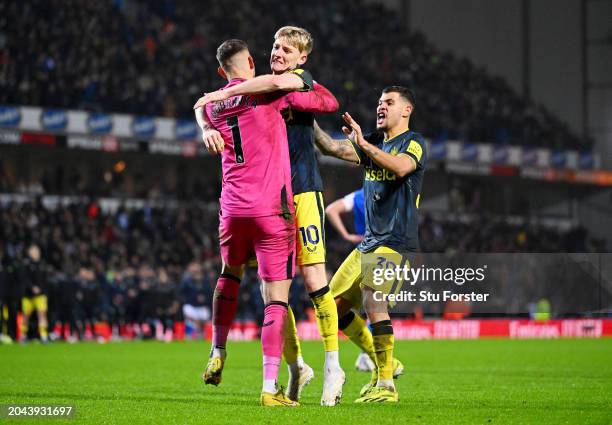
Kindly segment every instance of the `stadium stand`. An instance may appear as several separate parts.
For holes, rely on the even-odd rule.
[[[146,206],[132,209],[125,208],[123,202],[115,199],[95,201],[56,198],[44,200],[28,196],[24,199],[3,199],[0,203],[0,254],[4,266],[0,271],[0,281],[8,282],[13,291],[24,292],[28,284],[28,250],[31,245],[39,246],[42,254],[41,263],[47,277],[44,292],[49,296],[49,317],[52,328],[65,325],[73,331],[64,334],[68,339],[78,334],[82,339],[90,335],[96,322],[101,321],[112,324],[115,332],[147,338],[156,336],[155,323],[161,323],[164,327],[156,332],[164,332],[182,319],[182,305],[196,301],[198,305],[210,309],[216,274],[220,268],[218,250],[216,215],[217,202],[190,203],[175,207]],[[425,214],[420,228],[423,252],[603,252],[603,242],[590,238],[583,228],[575,228],[562,232],[540,226],[512,225],[498,218],[476,217],[471,221],[455,222],[435,219]],[[255,273],[248,273],[244,279],[238,315],[239,320],[258,320],[263,308]],[[328,235],[330,270],[336,269],[352,246],[330,231]],[[305,294],[301,277],[297,277],[292,288],[291,300],[298,318],[305,318],[310,303]],[[20,300],[20,293],[12,297]]]
[[[282,16],[299,16],[299,24],[311,30],[315,38],[315,50],[307,67],[337,95],[342,107],[362,119],[371,116],[373,103],[382,87],[396,82],[413,87],[417,90],[418,106],[414,124],[417,130],[432,138],[585,150],[593,144],[572,134],[565,124],[543,107],[519,96],[504,80],[491,75],[468,60],[437,49],[420,33],[407,31],[398,17],[378,4],[366,4],[361,0],[354,2],[329,2],[325,1],[244,3],[236,0],[210,3],[196,2],[125,0],[94,2],[83,0],[54,1],[26,0],[0,3],[0,103],[192,118],[191,106],[200,94],[219,85],[214,50],[223,39],[240,37],[249,41],[260,72],[266,72],[273,29],[286,24]],[[384,40],[391,32],[400,42],[392,45]],[[321,121],[338,126],[334,118],[326,117]],[[341,26],[344,31],[332,31]]]
[[[420,33],[407,31],[396,15],[379,5],[357,2],[264,2],[256,4],[234,0],[210,3],[173,1],[120,0],[93,2],[84,0],[0,2],[0,104],[28,105],[192,119],[191,105],[203,91],[220,85],[214,51],[220,41],[238,36],[249,41],[261,74],[266,72],[273,29],[285,24],[282,16],[299,16],[298,24],[312,30],[316,47],[306,67],[337,96],[342,107],[367,123],[381,88],[394,82],[415,87],[417,95],[416,129],[432,139],[585,150],[593,144],[572,134],[566,125],[541,106],[521,97],[505,82],[464,59],[438,49]],[[10,158],[0,158],[0,195],[0,216],[0,302],[15,311],[28,283],[28,248],[34,244],[41,249],[51,328],[66,338],[89,338],[97,321],[109,322],[117,334],[143,338],[165,336],[174,323],[182,322],[184,304],[210,309],[215,279],[219,269],[217,222],[219,185],[211,167],[204,176],[164,188],[127,173],[103,177],[73,166],[78,154],[52,164],[40,158],[31,160],[13,152]],[[422,214],[420,232],[423,252],[606,252],[605,240],[595,238],[582,227],[561,229],[474,212],[457,217]],[[259,321],[263,308],[255,273],[246,274],[237,317],[242,321]],[[329,230],[328,270],[335,270],[352,247]],[[298,319],[306,317],[310,304],[299,275],[292,286],[291,303]],[[339,129],[338,117],[320,117],[321,125]],[[385,36],[391,31],[402,42],[389,46]],[[26,174],[21,168],[24,162],[37,172]],[[124,184],[128,177],[136,183]]]

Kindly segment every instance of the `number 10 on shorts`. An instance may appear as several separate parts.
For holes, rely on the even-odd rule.
[[[301,236],[302,244],[310,251],[307,245],[310,244],[315,246],[319,243],[320,239],[319,230],[315,225],[310,225],[306,227],[302,226],[299,229]]]

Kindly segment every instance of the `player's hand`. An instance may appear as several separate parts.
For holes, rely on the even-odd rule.
[[[353,143],[356,143],[356,136],[355,132],[351,129],[343,125],[342,130],[347,139]]]
[[[356,135],[352,128],[351,128],[344,126],[343,125],[342,130],[344,134],[347,138],[349,140],[353,143],[356,143]],[[344,113],[342,117],[344,118],[344,116],[348,113]]]
[[[356,234],[348,234],[343,238],[346,240],[352,243],[356,244],[360,243],[363,239],[363,236]]]
[[[229,96],[227,92],[222,90],[218,90],[210,93],[206,93],[204,96],[200,97],[196,103],[194,104],[193,109],[196,109],[200,107],[204,107],[208,103],[220,101],[227,99]]]
[[[342,130],[347,137],[354,143],[361,147],[369,143],[364,139],[361,128],[348,112],[345,112],[342,116],[348,127],[343,127]]]
[[[203,130],[202,137],[204,145],[210,154],[221,154],[224,148],[224,141],[219,131],[211,128]]]

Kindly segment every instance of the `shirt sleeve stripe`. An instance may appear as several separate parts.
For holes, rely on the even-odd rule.
[[[353,149],[357,157],[358,161],[357,160],[357,165],[360,165],[361,163],[361,156],[360,156],[356,146],[355,146],[353,142],[348,139],[346,139],[349,143]]]
[[[413,159],[417,165],[418,167],[419,161],[415,155],[409,152],[402,152],[397,155],[399,156],[403,156],[401,155],[407,156]]]

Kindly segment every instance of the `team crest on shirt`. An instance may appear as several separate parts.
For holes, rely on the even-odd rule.
[[[398,148],[397,147],[393,147],[390,152],[390,154],[396,156],[398,152]]]

